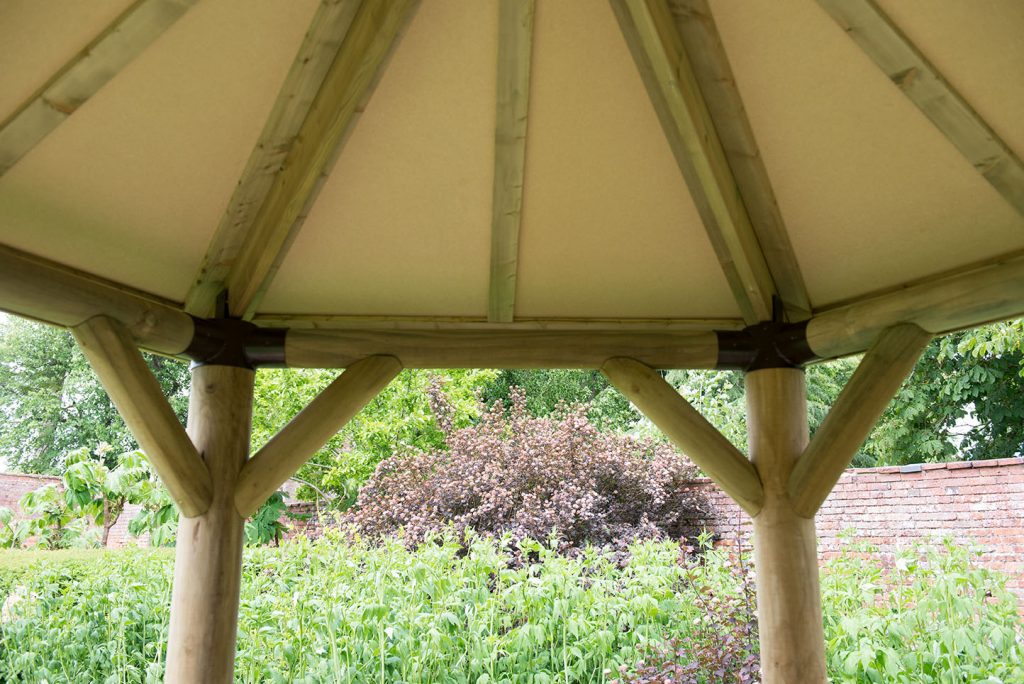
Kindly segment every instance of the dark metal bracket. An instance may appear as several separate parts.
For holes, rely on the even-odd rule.
[[[286,329],[261,328],[250,322],[235,318],[222,318],[206,319],[193,317],[194,327],[193,339],[184,353],[196,365],[221,365],[253,369],[260,367],[285,367],[285,345]]]

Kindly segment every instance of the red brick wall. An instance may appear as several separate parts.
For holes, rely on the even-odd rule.
[[[816,518],[820,557],[824,559],[837,555],[843,542],[839,534],[852,527],[856,538],[877,545],[885,558],[921,539],[951,537],[958,542],[974,544],[985,553],[980,560],[985,567],[1002,571],[1011,577],[1010,588],[1024,597],[1024,458],[995,460],[847,470],[823,506]],[[700,484],[712,498],[717,512],[703,523],[720,535],[735,538],[738,529],[745,543],[749,543],[750,527],[737,506],[707,480]]]
[[[54,484],[61,488],[61,478],[54,476],[8,473],[0,473],[0,505],[11,509],[18,518],[25,517],[18,505],[19,500],[25,494],[47,484]],[[130,545],[148,545],[148,537],[137,539],[130,536],[128,532],[128,524],[137,513],[140,507],[135,505],[128,504],[108,535],[108,548],[119,548]]]

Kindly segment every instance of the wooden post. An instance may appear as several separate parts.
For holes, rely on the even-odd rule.
[[[801,369],[771,368],[749,372],[746,377],[746,389],[750,456],[760,475],[763,487],[763,505],[753,521],[758,613],[763,684],[817,684],[826,682],[824,643],[814,520],[799,516],[788,498],[787,485],[791,469],[809,442],[804,375]]]
[[[249,369],[205,364],[194,369],[189,410],[188,433],[209,469],[213,490],[210,508],[201,516],[181,519],[178,532],[165,681],[173,684],[232,683],[235,653],[243,539],[243,522],[234,505],[235,482],[249,451],[254,372]]]

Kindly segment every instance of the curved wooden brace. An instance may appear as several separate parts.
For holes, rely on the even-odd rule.
[[[244,466],[239,474],[234,497],[235,505],[240,515],[245,518],[253,514],[273,492],[290,477],[339,430],[386,386],[402,370],[399,361],[392,356],[372,356],[354,363],[317,396],[312,402],[263,446]]]
[[[913,324],[901,324],[886,329],[868,351],[794,467],[788,482],[788,491],[794,510],[800,515],[812,519],[862,443],[866,440],[877,421],[915,365],[920,355],[931,339],[932,335]]]
[[[612,358],[605,362],[601,370],[611,383],[659,427],[674,443],[751,516],[756,516],[762,506],[764,495],[760,478],[753,464],[653,369],[631,358]]]
[[[185,517],[200,516],[210,507],[212,486],[208,468],[165,398],[157,381],[148,368],[128,330],[116,320],[103,316],[96,316],[72,328],[75,339],[121,415],[146,454],[158,475]]]

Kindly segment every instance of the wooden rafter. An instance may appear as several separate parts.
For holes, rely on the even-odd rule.
[[[601,371],[616,388],[634,404],[656,425],[695,463],[751,516],[757,515],[763,501],[764,494],[760,478],[752,463],[655,371],[648,366],[630,358],[611,358],[601,367]]]
[[[695,77],[722,145],[731,170],[789,321],[800,321],[810,316],[811,306],[805,283],[782,216],[762,157],[745,110],[731,67],[707,0],[670,0],[669,4]]]
[[[266,499],[290,477],[359,411],[383,390],[401,369],[401,364],[392,356],[372,356],[352,364],[247,462],[239,475],[234,497],[235,508],[243,518],[253,514]]]
[[[396,44],[401,30],[410,18],[419,0],[362,0],[304,116],[287,153],[250,223],[243,231],[244,237],[226,275],[229,310],[232,315],[251,317],[285,252],[301,225],[358,114],[367,100],[382,71],[382,66]],[[299,87],[293,80],[289,87]]]
[[[776,288],[708,108],[698,84],[671,12],[665,0],[611,0],[624,36],[636,63],[674,155],[686,181],[721,265],[746,321],[751,324],[771,319]]]
[[[225,288],[229,271],[253,226],[256,216],[276,177],[281,169],[331,65],[359,7],[359,0],[324,0],[320,5],[312,21],[261,134],[204,258],[201,268],[185,300],[186,311],[194,315],[207,317],[215,314],[218,297]]]
[[[136,0],[109,26],[67,63],[9,117],[0,124],[0,175],[4,174],[158,38],[194,4],[197,0]]]
[[[921,353],[933,336],[913,324],[901,324],[885,330],[866,354],[792,470],[787,487],[793,509],[800,515],[809,518],[814,516],[855,454],[914,367]]]
[[[519,235],[523,192],[534,10],[535,0],[500,0],[497,81],[497,112],[495,134],[495,160],[493,193],[490,286],[488,320],[495,322],[509,322],[513,321],[517,275]]]
[[[71,329],[77,342],[117,408],[184,516],[193,517],[203,514],[210,505],[212,494],[210,473],[164,396],[158,383],[147,366],[128,330],[115,320],[104,316],[96,316]]]
[[[914,103],[985,178],[1020,214],[1024,215],[1024,164],[1019,158],[873,0],[817,0],[820,4],[908,98]]]

